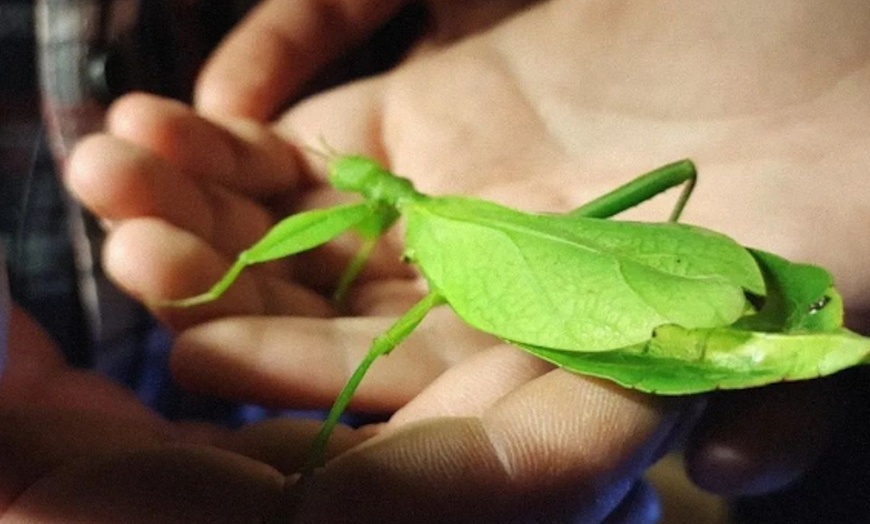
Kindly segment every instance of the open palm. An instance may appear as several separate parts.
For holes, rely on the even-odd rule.
[[[324,186],[320,160],[299,146],[317,147],[323,139],[335,150],[373,155],[427,192],[472,194],[526,209],[559,211],[571,208],[648,169],[688,155],[698,163],[703,179],[683,219],[726,232],[744,243],[831,267],[851,305],[861,305],[868,295],[866,269],[854,261],[866,259],[868,248],[854,241],[855,224],[867,220],[862,168],[868,162],[867,131],[856,124],[870,109],[861,89],[867,78],[867,61],[860,18],[809,5],[806,20],[829,16],[826,24],[808,23],[777,34],[778,9],[747,4],[758,27],[779,36],[745,47],[741,31],[709,31],[736,7],[714,6],[681,18],[679,30],[665,31],[680,2],[652,12],[613,8],[612,2],[554,0],[539,3],[470,36],[446,43],[430,36],[395,70],[303,100],[269,126],[221,112],[213,93],[220,83],[206,73],[198,97],[206,118],[179,104],[135,94],[119,103],[110,115],[107,132],[80,145],[68,169],[72,191],[113,225],[106,255],[106,267],[122,286],[145,301],[196,294],[215,282],[238,251],[255,241],[280,215],[345,199]],[[397,235],[386,239],[341,313],[325,297],[355,245],[349,239],[289,263],[246,274],[220,301],[191,312],[157,312],[181,332],[173,360],[178,376],[194,387],[233,397],[280,405],[323,406],[330,402],[371,340],[425,291],[416,275],[398,261],[401,247]],[[404,407],[389,423],[395,428],[433,416],[483,417],[498,405],[566,374],[535,366],[488,338],[463,327],[448,311],[438,311],[390,358],[375,366],[357,394],[356,408],[387,413]],[[665,217],[668,202],[653,202],[634,216]],[[837,173],[839,185],[818,185],[819,172]],[[825,41],[833,23],[851,37]],[[487,381],[479,377],[502,367],[511,371]],[[816,43],[826,51],[793,45],[795,41]],[[599,401],[609,406],[620,393],[612,391]],[[555,421],[566,415],[547,406]],[[837,201],[836,213],[825,203]]]

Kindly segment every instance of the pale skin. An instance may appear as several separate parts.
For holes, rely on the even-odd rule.
[[[235,432],[203,424],[170,424],[136,402],[127,392],[95,374],[65,367],[48,337],[19,310],[12,309],[5,373],[0,384],[0,417],[3,421],[0,486],[0,522],[123,522],[259,522],[278,513],[283,496],[284,475],[300,468],[318,423],[286,420],[262,423]],[[514,487],[510,496],[523,496],[525,511],[565,511],[565,502],[602,515],[614,510],[611,501],[589,506],[584,492],[635,478],[679,432],[677,412],[637,395],[622,395],[601,384],[574,381],[567,374],[545,374],[545,369],[481,353],[476,364],[492,364],[501,377],[540,376],[523,394],[505,394],[497,405],[490,399],[479,399],[485,420],[468,417],[423,423],[345,455],[322,480],[334,493],[310,496],[297,514],[301,521],[346,521],[347,515],[358,515],[362,523],[380,515],[410,519],[383,497],[382,505],[368,504],[362,512],[355,498],[340,496],[359,487],[356,482],[370,474],[379,476],[380,486],[416,500],[414,520],[444,517],[442,505],[421,495],[427,487],[462,482],[465,492],[444,493],[457,514],[496,519],[506,500],[490,497],[486,505],[477,496],[495,482]],[[519,451],[510,447],[511,438],[530,430],[528,421],[535,421],[539,461],[525,464],[508,480],[503,465],[492,457],[489,439],[501,437],[506,458]],[[647,503],[648,491],[630,484],[615,488],[623,500],[617,511],[630,513]],[[349,449],[366,439],[370,431],[342,432],[332,441],[333,454]],[[541,402],[563,407],[565,418],[542,418],[536,407]],[[581,445],[587,450],[573,458],[578,462],[566,465],[561,447]],[[589,424],[631,437],[615,440],[585,430]],[[473,366],[458,366],[449,373],[461,384]],[[478,464],[478,474],[472,477],[454,461]],[[407,486],[407,472],[418,471],[419,488]],[[568,403],[585,407],[583,416],[568,415]],[[530,490],[525,484],[539,485],[545,475],[548,490]],[[429,396],[444,395],[443,387],[432,386]],[[420,477],[421,462],[432,468]]]
[[[697,161],[704,177],[683,219],[726,232],[743,243],[762,246],[792,259],[814,261],[832,269],[849,306],[861,307],[866,296],[865,247],[855,240],[855,225],[866,221],[863,166],[870,160],[865,143],[867,60],[861,3],[731,3],[703,8],[674,1],[632,13],[633,3],[546,2],[473,38],[443,47],[434,42],[392,73],[315,97],[296,106],[269,127],[230,119],[230,115],[270,116],[292,86],[271,84],[268,66],[250,73],[251,64],[280,64],[293,53],[245,63],[246,75],[232,75],[225,60],[261,45],[269,33],[252,29],[287,17],[263,15],[226,44],[201,80],[197,101],[208,121],[183,106],[141,96],[129,97],[113,109],[106,133],[84,143],[70,163],[69,180],[74,193],[114,224],[106,257],[108,270],[128,290],[142,299],[176,298],[198,293],[219,277],[236,252],[261,236],[274,214],[334,201],[333,193],[320,191],[318,168],[302,169],[290,144],[315,144],[324,136],[334,148],[376,156],[429,192],[473,194],[528,209],[566,210],[653,166],[689,155]],[[404,347],[374,368],[358,393],[356,408],[383,412],[403,407],[370,445],[327,468],[321,482],[345,491],[377,488],[348,480],[341,465],[384,448],[399,457],[403,442],[438,441],[445,431],[489,437],[490,444],[517,446],[507,465],[530,483],[548,462],[570,465],[566,478],[591,469],[608,478],[590,458],[604,456],[597,447],[551,448],[540,423],[578,422],[578,436],[594,441],[603,432],[582,413],[619,413],[628,419],[619,435],[659,435],[643,431],[646,399],[608,388],[585,410],[558,407],[566,382],[585,389],[596,383],[530,364],[532,360],[461,328],[450,315],[434,315]],[[353,318],[312,319],[334,314],[321,291],[341,272],[342,248],[293,266],[294,278],[286,281],[280,268],[247,276],[222,301],[197,311],[163,316],[181,331],[173,362],[178,376],[192,387],[249,400],[310,405],[328,405],[366,348],[368,340],[418,297],[421,290],[387,245],[348,302]],[[776,471],[778,485],[792,478],[814,456],[781,428],[783,435],[768,434],[768,445],[782,453],[733,475],[707,473],[707,484],[723,491],[751,491],[755,481]],[[534,419],[520,414],[510,440],[495,439],[488,426],[495,408],[513,404],[536,407]],[[763,457],[737,425],[719,440]],[[385,458],[395,471],[407,471],[439,486],[429,470]],[[763,418],[763,391],[744,398],[757,409],[746,418]],[[666,217],[668,202],[647,209],[647,217]],[[838,184],[818,184],[820,172],[838,174]],[[680,31],[663,31],[677,13],[681,21]],[[490,451],[472,455],[484,463],[493,458]],[[271,204],[289,204],[267,209],[259,201],[266,194]],[[761,46],[744,44],[763,33]],[[695,477],[706,478],[702,460]],[[640,456],[622,448],[623,458]],[[277,1],[262,9],[282,9]]]

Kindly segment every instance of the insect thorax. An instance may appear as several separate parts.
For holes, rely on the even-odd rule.
[[[383,168],[376,161],[360,156],[346,156],[336,158],[330,163],[329,176],[330,183],[338,190],[359,193],[369,200],[379,201],[394,207],[405,201],[409,201],[421,197],[409,180],[398,176]]]

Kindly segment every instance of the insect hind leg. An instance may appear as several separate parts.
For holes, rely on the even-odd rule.
[[[696,168],[691,160],[686,159],[666,165],[640,176],[629,182],[571,211],[568,215],[595,218],[609,218],[635,206],[669,189],[681,184],[685,184],[681,193],[669,218],[669,222],[677,222],[694,188],[696,180]]]

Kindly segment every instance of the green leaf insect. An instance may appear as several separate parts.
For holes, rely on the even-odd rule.
[[[189,306],[214,300],[226,290],[245,267],[294,254],[324,244],[346,231],[355,231],[367,241],[339,283],[337,295],[342,297],[364,264],[373,243],[402,216],[406,224],[405,259],[416,266],[428,282],[429,293],[376,339],[333,405],[315,442],[303,477],[322,465],[328,438],[373,361],[397,347],[435,306],[446,304],[466,323],[571,371],[609,379],[622,385],[657,394],[689,394],[724,388],[747,388],[781,381],[819,377],[869,360],[870,341],[842,328],[842,302],[827,271],[814,266],[795,264],[761,251],[748,250],[723,234],[677,222],[697,179],[694,165],[688,159],[656,169],[566,214],[534,214],[471,198],[421,195],[408,180],[391,173],[372,160],[361,156],[333,156],[329,162],[329,182],[338,190],[360,193],[361,203],[303,212],[281,221],[252,247],[242,253],[227,274],[205,294],[160,305]],[[663,223],[613,221],[607,219],[681,183],[685,185],[669,220]]]

